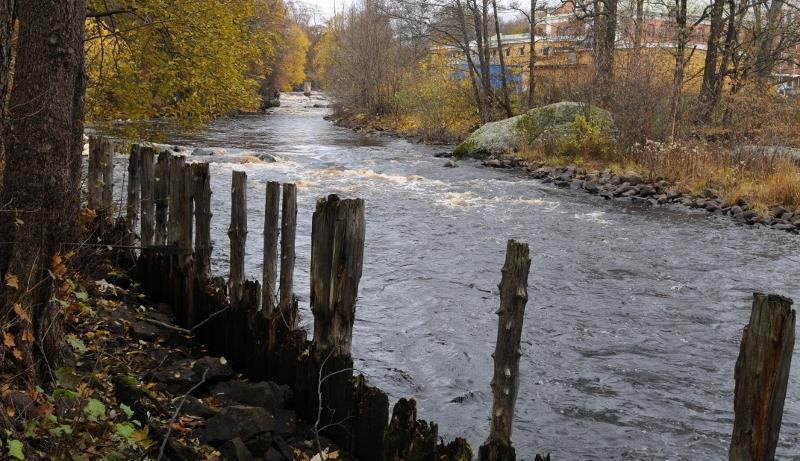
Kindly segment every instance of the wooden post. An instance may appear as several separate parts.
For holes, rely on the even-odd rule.
[[[516,461],[516,454],[511,442],[513,418],[519,383],[519,371],[520,343],[526,303],[528,298],[527,285],[530,263],[529,246],[510,239],[507,244],[507,251],[500,284],[500,308],[497,313],[499,318],[496,349],[493,355],[495,368],[491,385],[494,397],[489,438],[479,449],[479,461]]]
[[[187,250],[185,261],[191,257],[193,230],[193,204],[194,186],[192,164],[184,164],[182,168],[182,173],[183,177],[180,204],[179,210],[181,223],[180,228],[180,235],[179,242],[181,249]]]
[[[110,140],[106,140],[103,146],[102,169],[102,180],[103,184],[102,193],[102,200],[101,207],[106,210],[107,215],[112,208],[113,202],[113,181],[114,159],[114,143]]]
[[[154,197],[155,203],[155,224],[154,245],[165,245],[167,242],[167,229],[169,201],[169,185],[170,159],[171,155],[167,151],[162,151],[158,156],[158,162],[155,169],[155,193]]]
[[[181,227],[183,223],[182,214],[183,203],[182,203],[184,175],[183,172],[185,161],[184,157],[180,156],[172,156],[169,163],[168,208],[169,213],[167,231],[167,244],[180,246],[182,231]]]
[[[310,303],[314,318],[314,336],[315,352],[318,358],[329,356],[350,356],[357,295],[362,269],[365,232],[364,201],[360,199],[341,200],[335,195],[331,195],[326,198],[318,200],[312,220],[311,280],[311,292]]]
[[[229,293],[232,306],[237,306],[242,299],[244,279],[244,264],[247,229],[247,215],[246,198],[247,176],[244,171],[233,171],[232,178],[231,201],[231,223],[228,233],[230,241],[230,256]]]
[[[796,312],[791,308],[792,300],[781,296],[755,293],[749,324],[744,329],[738,358],[735,369],[735,380],[734,405],[735,419],[729,454],[730,461],[768,461],[774,459],[782,418],[795,337]]]
[[[106,202],[106,190],[113,191],[111,182],[113,181],[113,141],[99,136],[91,136],[89,144],[88,177],[87,176],[88,188],[88,207],[95,210],[99,210],[100,208],[110,206],[112,199],[110,196]],[[105,186],[108,181],[108,187]]]
[[[149,246],[154,244],[154,223],[155,215],[154,200],[155,188],[154,165],[155,150],[151,147],[141,146],[139,151],[140,155],[141,216],[141,227],[140,236],[142,246]]]
[[[283,196],[281,226],[281,256],[280,279],[280,295],[279,308],[281,321],[287,329],[292,330],[297,327],[299,317],[293,292],[293,277],[295,261],[296,220],[297,210],[297,190],[295,184],[283,184]]]
[[[280,197],[280,183],[269,181],[266,187],[264,230],[264,252],[262,282],[262,298],[261,303],[262,315],[267,318],[271,317],[277,306],[278,293],[277,278],[278,245],[279,229]]]
[[[131,146],[128,167],[128,181],[127,190],[126,213],[126,220],[128,228],[128,233],[131,238],[131,243],[133,243],[132,238],[136,231],[136,222],[138,218],[139,205],[140,201],[140,179],[141,147],[138,143]]]
[[[206,280],[209,274],[212,249],[210,233],[210,223],[212,215],[210,205],[211,192],[209,167],[209,163],[196,163],[192,165],[193,172],[195,220],[196,225],[195,240],[195,270],[198,277]]]

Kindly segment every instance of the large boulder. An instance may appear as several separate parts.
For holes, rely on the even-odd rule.
[[[613,139],[616,132],[612,114],[597,107],[574,102],[560,102],[532,109],[525,114],[486,124],[474,132],[454,150],[454,154],[458,156],[483,157],[502,157],[511,155],[522,147],[555,142],[564,137],[570,136],[579,116],[585,117],[592,125],[599,128],[603,134]]]

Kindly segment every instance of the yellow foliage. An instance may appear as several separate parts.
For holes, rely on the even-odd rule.
[[[310,44],[310,42],[305,32],[297,24],[291,23],[287,29],[285,41],[278,64],[278,69],[279,75],[276,81],[277,87],[283,91],[290,91],[295,87],[302,85],[306,78],[305,71],[306,57]]]
[[[203,123],[216,116],[235,110],[255,110],[260,106],[257,92],[260,78],[265,77],[273,62],[282,37],[275,33],[274,23],[283,21],[286,13],[282,2],[270,0],[122,0],[114,3],[115,8],[134,12],[103,18],[87,18],[86,47],[88,75],[87,104],[87,119],[97,122],[167,117],[188,125]],[[105,11],[104,0],[90,0],[90,10]]]

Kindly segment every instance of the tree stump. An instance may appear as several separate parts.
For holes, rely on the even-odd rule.
[[[519,383],[519,372],[520,344],[525,308],[528,299],[527,284],[530,265],[529,249],[527,244],[509,240],[507,244],[506,260],[502,270],[502,277],[499,285],[500,293],[500,308],[497,313],[499,322],[494,360],[495,369],[491,385],[494,396],[490,432],[486,442],[479,450],[479,460],[484,461],[516,461],[516,456],[511,441],[513,418]]]
[[[362,272],[365,231],[364,210],[364,201],[360,199],[341,200],[335,195],[331,195],[326,198],[318,200],[312,221],[311,290],[310,304],[314,317],[314,336],[315,352],[319,358],[324,357],[330,352],[335,356],[349,356],[351,352],[352,333],[359,282]]]
[[[231,221],[228,233],[230,241],[230,256],[229,293],[232,306],[237,306],[242,299],[244,280],[244,266],[247,225],[246,190],[247,174],[242,171],[233,171],[232,176],[231,203]]]
[[[158,156],[158,161],[155,170],[155,194],[154,198],[155,204],[155,224],[154,245],[165,245],[167,242],[167,236],[169,201],[170,153],[163,150]]]
[[[212,251],[212,247],[210,233],[210,223],[212,215],[211,211],[210,202],[211,195],[209,163],[196,163],[192,165],[194,189],[193,199],[195,214],[195,230],[194,251],[195,273],[199,278],[204,280],[208,278],[210,267],[210,262]]]
[[[141,216],[140,221],[141,225],[140,236],[142,246],[149,246],[154,244],[155,206],[154,200],[155,194],[155,181],[154,170],[155,150],[150,147],[143,146],[139,148],[140,158],[140,184],[141,206]]]
[[[269,181],[266,187],[264,230],[263,234],[264,238],[263,249],[262,293],[261,310],[262,315],[267,318],[271,317],[277,307],[278,293],[277,279],[278,261],[278,251],[280,203],[280,183]]]
[[[795,336],[795,311],[791,309],[792,300],[781,296],[755,293],[749,325],[744,328],[739,355],[735,368],[734,425],[729,454],[730,461],[766,461],[774,459],[783,413]]]

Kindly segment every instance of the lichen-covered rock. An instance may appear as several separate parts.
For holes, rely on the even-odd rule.
[[[486,157],[503,157],[514,153],[522,147],[556,142],[560,139],[571,135],[579,116],[589,121],[593,127],[597,127],[604,135],[613,138],[616,132],[613,118],[609,112],[596,107],[574,102],[559,102],[530,110],[525,114],[494,122],[487,123],[471,134],[464,142],[457,146],[454,152],[455,156]]]

